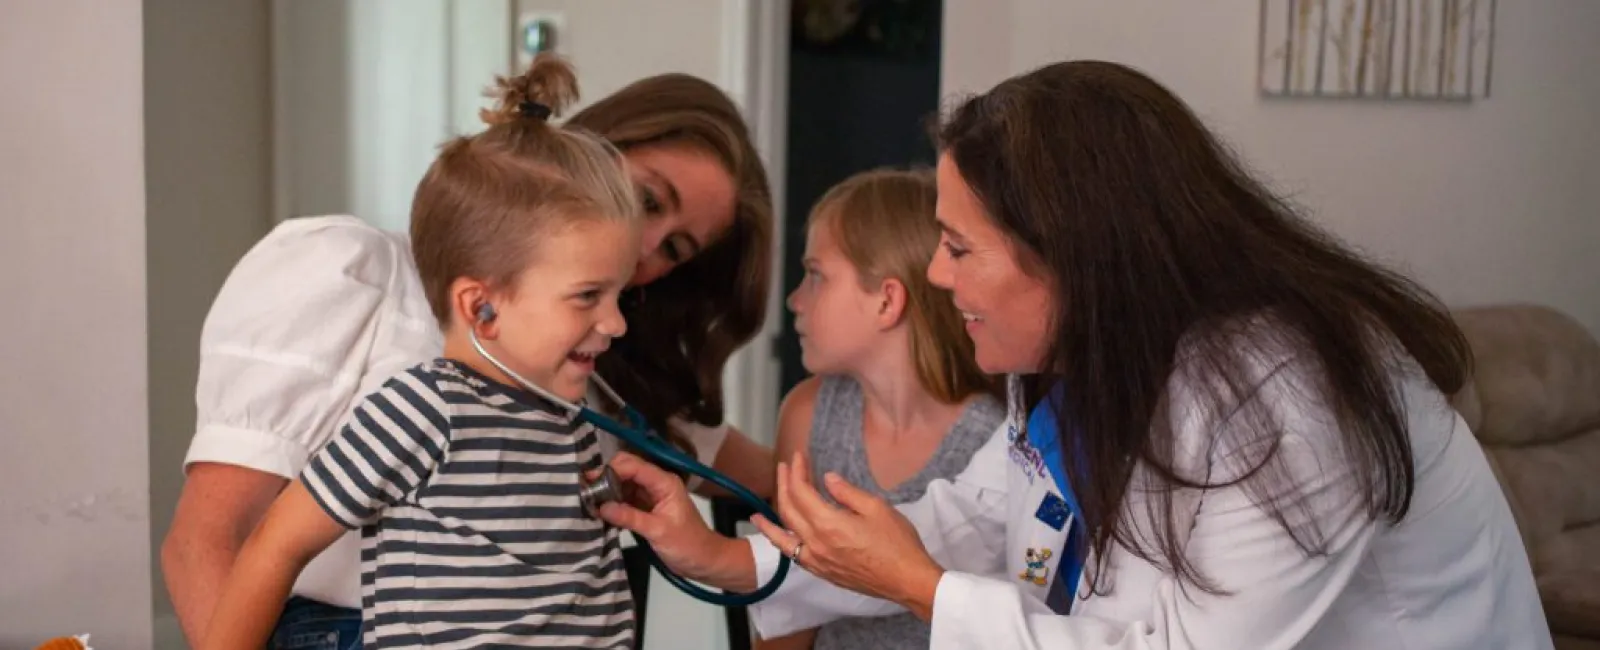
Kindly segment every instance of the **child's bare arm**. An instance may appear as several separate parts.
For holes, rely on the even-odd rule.
[[[347,531],[319,506],[301,482],[295,480],[273,503],[261,523],[248,538],[231,570],[222,595],[214,610],[201,650],[225,650],[265,647],[297,577],[309,561]]]
[[[300,572],[314,558],[347,531],[378,521],[385,510],[404,500],[426,481],[448,447],[449,406],[440,394],[428,366],[415,367],[391,379],[356,406],[336,436],[315,455],[299,477],[273,503],[238,555],[207,628],[201,650],[233,650],[264,647]]]
[[[805,451],[808,442],[816,395],[821,381],[815,377],[809,377],[788,393],[780,407],[777,439],[774,447],[770,448],[755,441],[737,429],[730,426],[726,428],[725,438],[715,456],[712,468],[744,486],[761,498],[770,499],[775,496],[776,474],[776,463],[792,461],[792,453]],[[728,492],[712,483],[691,480],[688,484],[693,493],[706,498],[731,496]],[[693,435],[685,435],[698,444]]]
[[[807,454],[817,397],[821,384],[821,378],[812,375],[796,385],[785,397],[780,406],[777,439],[775,445],[775,462],[793,463],[795,453]]]
[[[712,469],[722,473],[762,498],[771,498],[775,493],[776,477],[773,450],[755,441],[737,429],[729,426],[723,443],[718,450],[711,465]],[[710,482],[692,481],[690,485],[693,493],[706,498],[732,496],[729,492]]]

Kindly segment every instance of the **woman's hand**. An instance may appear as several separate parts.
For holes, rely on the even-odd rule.
[[[797,545],[801,545],[797,560],[805,570],[838,586],[900,604],[925,621],[930,620],[935,592],[944,571],[928,554],[912,524],[886,501],[862,491],[831,472],[825,476],[825,487],[841,507],[830,506],[811,485],[809,469],[803,456],[796,453],[792,463],[779,463],[777,480],[777,510],[789,530],[782,529],[758,515],[751,520],[783,553],[793,556]]]
[[[608,463],[621,482],[627,503],[605,503],[599,510],[600,517],[613,525],[630,530],[646,540],[664,563],[681,576],[725,590],[743,592],[755,590],[756,577],[754,559],[747,541],[725,538],[710,529],[691,500],[684,483],[675,476],[629,453],[620,452]]]

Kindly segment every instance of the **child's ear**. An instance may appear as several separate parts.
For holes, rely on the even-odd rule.
[[[894,278],[885,278],[880,284],[880,288],[878,292],[881,302],[879,307],[878,320],[881,328],[886,330],[894,327],[899,324],[904,317],[908,302],[907,290],[903,282]]]
[[[482,339],[492,340],[498,336],[498,327],[495,316],[497,307],[491,302],[487,285],[480,281],[470,278],[458,278],[451,286],[449,294],[453,326],[470,328]]]

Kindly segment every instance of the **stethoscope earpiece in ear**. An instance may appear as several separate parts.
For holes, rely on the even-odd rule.
[[[481,323],[488,323],[493,321],[497,315],[492,305],[486,302],[479,305],[477,309],[477,320]]]

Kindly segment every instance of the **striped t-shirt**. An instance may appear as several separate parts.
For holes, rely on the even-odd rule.
[[[312,461],[300,479],[333,520],[362,532],[363,649],[530,647],[629,648],[634,637],[632,603],[620,554],[617,531],[583,514],[578,495],[581,471],[602,463],[596,432],[535,395],[492,381],[461,363],[442,359],[417,366],[388,381],[354,410],[338,435]]]

